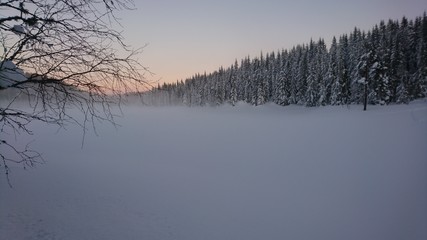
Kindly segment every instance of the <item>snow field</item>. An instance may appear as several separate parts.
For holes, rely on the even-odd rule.
[[[408,105],[369,107],[367,112],[361,112],[361,106],[308,108],[295,106],[282,107],[271,104],[255,107],[240,104],[236,107],[225,106],[216,108],[142,108],[134,106],[124,107],[125,117],[117,121],[123,126],[116,130],[107,124],[98,124],[99,136],[90,133],[86,136],[84,148],[80,148],[82,131],[71,125],[66,132],[41,124],[34,124],[33,147],[42,151],[47,163],[31,170],[24,170],[18,167],[12,168],[11,179],[14,187],[10,190],[3,178],[0,182],[0,239],[199,239],[376,239],[427,239],[427,103],[423,100]],[[21,139],[18,144],[26,142]]]

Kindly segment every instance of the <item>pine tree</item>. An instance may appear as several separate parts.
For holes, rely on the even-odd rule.
[[[340,99],[337,100],[341,104],[349,104],[350,102],[351,95],[350,88],[350,79],[349,56],[348,35],[343,35],[340,39],[338,47],[338,73],[340,93]]]
[[[358,64],[362,56],[365,52],[365,46],[364,48],[365,40],[365,33],[363,33],[357,28],[355,28],[349,38],[350,70],[350,79],[351,84],[350,88],[351,94],[350,103],[354,103],[358,104],[363,102],[363,92],[364,90],[359,81],[360,80]]]
[[[388,31],[390,35],[390,61],[389,65],[388,74],[390,76],[389,80],[390,102],[396,102],[398,97],[398,92],[397,90],[401,80],[402,71],[401,70],[403,55],[401,45],[401,41],[399,27],[399,22],[390,20],[387,26]]]
[[[329,103],[330,91],[330,85],[328,81],[327,82],[328,60],[328,53],[326,45],[324,40],[320,39],[318,43],[318,53],[317,62],[318,66],[317,77],[317,81],[319,85],[319,94],[318,101],[317,105],[320,106],[328,105]]]
[[[427,15],[425,11],[423,16],[420,20],[421,25],[419,28],[418,32],[419,38],[418,36],[417,51],[417,68],[418,70],[416,74],[420,92],[418,97],[426,97],[427,95]]]
[[[370,54],[372,53],[364,53],[360,58],[360,60],[357,66],[358,72],[358,79],[357,83],[361,85],[363,90],[363,110],[366,111],[367,107],[368,100],[368,96],[369,92],[368,93],[369,74],[369,70]]]
[[[305,105],[310,107],[317,106],[318,101],[319,97],[318,95],[319,93],[319,88],[317,79],[318,69],[318,62],[317,60],[318,56],[317,47],[315,43],[311,40],[309,47],[308,53],[307,80],[307,89],[305,95]]]
[[[407,89],[407,80],[405,75],[401,80],[401,81],[398,87],[397,88],[397,97],[398,95],[397,103],[403,103],[407,104],[411,100]]]
[[[234,66],[231,67],[230,74],[230,92],[229,101],[232,106],[236,106],[235,105],[237,102],[237,78],[238,64],[236,59]]]
[[[277,84],[275,88],[276,89],[276,93],[275,102],[280,105],[284,106],[289,104],[290,88],[290,84],[291,66],[289,57],[287,52],[282,50],[282,54],[278,55],[280,65],[279,66],[280,71],[277,72],[276,78]]]
[[[338,105],[342,104],[342,90],[341,83],[338,76],[338,46],[337,41],[335,37],[333,37],[333,38],[329,54],[329,59],[328,70],[326,78],[329,85],[331,85],[331,92],[330,101],[332,105]]]
[[[307,51],[305,46],[300,46],[298,50],[298,63],[297,67],[296,86],[296,103],[302,105],[306,104],[306,100],[305,96],[307,87],[308,63],[308,56]]]

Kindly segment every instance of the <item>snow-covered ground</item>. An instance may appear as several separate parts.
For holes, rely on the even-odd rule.
[[[236,107],[225,106],[216,108],[151,108],[125,107],[125,118],[118,120],[124,126],[116,130],[107,124],[98,125],[99,135],[87,134],[84,148],[80,149],[82,134],[78,127],[69,127],[67,131],[56,132],[56,128],[36,123],[33,147],[42,151],[47,163],[34,169],[12,168],[11,177],[13,188],[9,188],[2,174],[0,181],[0,240],[43,239],[90,240],[94,239],[231,240],[242,239],[343,240],[416,240],[427,239],[427,102],[423,100],[407,105],[380,107],[369,106],[367,112],[361,112],[361,106],[308,108],[295,106],[281,107],[272,104],[256,107],[241,104]]]

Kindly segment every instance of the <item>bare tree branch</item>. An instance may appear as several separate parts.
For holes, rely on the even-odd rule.
[[[20,149],[4,139],[4,134],[10,132],[32,134],[29,124],[34,120],[63,127],[67,123],[74,123],[82,127],[84,132],[97,121],[107,121],[115,125],[115,115],[111,108],[120,103],[123,94],[138,92],[148,89],[149,85],[144,75],[150,71],[136,60],[143,49],[132,49],[125,44],[121,32],[115,30],[119,23],[115,13],[121,10],[132,10],[134,6],[132,0],[58,0],[27,0],[13,1],[0,1],[0,40],[3,47],[0,64],[0,95],[8,89],[16,89],[20,91],[19,98],[26,97],[31,106],[30,111],[15,107],[16,98],[0,101],[0,126],[1,132],[0,145],[13,158],[1,151],[0,165],[8,175],[10,169],[8,163],[20,163],[27,167],[39,162],[41,155],[27,147]],[[69,109],[77,109],[85,116],[82,120],[69,114]]]

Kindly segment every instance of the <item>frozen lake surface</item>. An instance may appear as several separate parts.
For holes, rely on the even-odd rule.
[[[88,133],[81,150],[82,130],[71,125],[65,132],[42,124],[34,124],[35,135],[32,147],[41,151],[47,163],[29,171],[16,166],[11,173],[12,189],[7,186],[4,175],[0,175],[0,240],[44,239],[89,240],[95,239],[230,240],[242,239],[345,240],[412,240],[427,239],[427,102],[423,100],[408,105],[386,106],[369,106],[367,112],[361,112],[361,106],[308,108],[295,106],[282,107],[271,104],[255,107],[240,104],[236,107],[226,106],[215,108],[172,108],[124,107],[125,117],[117,121],[123,126],[116,130],[106,123],[98,125],[99,135]]]

